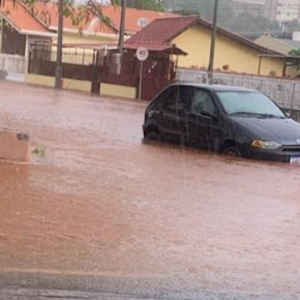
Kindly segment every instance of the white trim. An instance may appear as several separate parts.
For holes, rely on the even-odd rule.
[[[30,36],[26,35],[25,50],[25,59],[28,59],[29,57],[29,37]]]
[[[86,36],[97,36],[101,37],[114,38],[118,37],[118,33],[104,33],[98,32],[86,31],[88,30],[81,31],[78,29],[63,28],[65,29],[63,31],[67,33],[73,33],[78,34],[80,33]],[[57,32],[58,28],[54,26],[50,26],[49,29]]]
[[[42,32],[30,30],[20,30],[19,33],[21,34],[35,36],[52,37],[54,38],[57,37],[57,34],[55,34],[48,32]]]
[[[25,61],[26,59],[25,66],[25,74],[26,76],[28,72],[29,60],[29,52],[30,50],[29,37],[30,36],[26,35],[25,51]]]

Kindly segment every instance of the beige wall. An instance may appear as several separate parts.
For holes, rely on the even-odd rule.
[[[40,75],[32,74],[27,74],[26,77],[26,82],[32,84],[44,86],[49,87],[54,87],[55,82],[55,78],[53,77]]]
[[[259,58],[259,52],[221,35],[218,35],[216,43],[215,65],[214,69],[221,69],[225,65],[229,65],[231,71],[235,71],[241,73],[258,74]],[[177,46],[189,54],[186,56],[181,56],[179,59],[179,67],[203,67],[207,68],[209,63],[209,58],[211,38],[211,31],[199,25],[187,30],[172,41]],[[283,61],[279,59],[269,58],[264,60],[261,69],[261,75],[269,75],[273,70],[278,76],[282,76],[283,70]]]
[[[100,36],[94,35],[87,35],[89,36],[82,35],[78,33],[64,33],[63,38],[63,43],[113,43],[118,41],[118,35],[115,35],[111,37]]]
[[[63,88],[66,89],[79,91],[86,92],[91,92],[91,82],[89,81],[70,79],[63,78]],[[54,87],[55,82],[55,78],[53,77],[40,75],[32,74],[28,74],[26,77],[26,82],[32,84],[44,86],[49,87]]]
[[[94,35],[85,36],[78,33],[64,33],[63,38],[63,44],[106,44],[117,43],[118,39],[117,35],[110,37],[105,37]],[[75,51],[75,49],[64,49],[65,52],[70,52]],[[82,49],[78,48],[77,47],[76,51],[79,52],[83,51]],[[53,43],[53,44],[57,44],[57,40],[55,39],[54,38]],[[57,47],[53,46],[53,50],[55,51]]]
[[[110,84],[102,83],[100,89],[101,95],[105,96],[118,97],[133,99],[137,98],[136,97],[137,89],[133,87],[130,87]],[[66,89],[85,92],[91,93],[91,82],[87,81],[70,79],[63,78],[63,88]],[[54,87],[55,79],[54,77],[40,75],[32,74],[28,74],[26,77],[26,82],[32,84],[44,86],[49,87]]]
[[[117,43],[118,39],[117,35],[110,37],[103,37],[94,35],[84,36],[77,33],[64,33],[63,40],[63,44],[94,44],[92,45],[99,44],[112,44]],[[80,48],[80,45],[75,48],[64,48],[62,53],[75,53],[75,52],[79,54],[77,57],[73,56],[63,55],[63,62],[79,64],[83,63],[82,62],[82,58],[80,54],[85,54],[84,60],[85,64],[91,64],[93,61],[93,57],[94,49],[88,49]],[[52,45],[52,55],[51,60],[54,61],[56,60],[56,53],[57,47]],[[54,39],[52,44],[56,45],[58,40]]]
[[[101,83],[101,87],[100,92],[101,90],[101,95],[109,96],[114,97],[118,97],[134,99],[136,98],[137,89],[133,87],[131,87],[116,85],[111,84]]]

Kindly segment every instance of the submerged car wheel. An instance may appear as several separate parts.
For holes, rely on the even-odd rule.
[[[156,128],[151,129],[153,128],[150,129],[145,132],[144,133],[144,140],[147,141],[162,142],[162,140],[161,136]]]
[[[223,154],[235,157],[241,157],[241,154],[237,146],[233,145],[231,146],[230,146],[226,148],[222,151]]]
[[[151,133],[147,134],[146,139],[152,141],[157,141],[161,142],[161,136],[156,132],[149,132]]]

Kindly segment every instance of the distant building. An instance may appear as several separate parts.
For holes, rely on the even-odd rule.
[[[288,22],[295,20],[299,20],[300,1],[298,0],[264,0],[266,1],[265,6],[265,16],[272,21],[277,21],[281,23]]]
[[[236,14],[237,15],[240,13],[247,12],[251,13],[254,16],[264,15],[265,4],[265,0],[233,0],[233,7]]]
[[[277,14],[278,0],[265,0],[265,3],[264,16],[268,19],[273,22],[276,21]]]

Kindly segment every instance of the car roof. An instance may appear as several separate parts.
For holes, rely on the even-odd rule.
[[[258,91],[251,89],[240,87],[234,86],[220,85],[214,84],[210,85],[208,84],[204,84],[192,82],[182,82],[178,81],[171,84],[173,85],[188,86],[192,86],[206,89],[212,91],[217,92],[224,91],[228,91],[247,92],[255,92],[257,93]]]

